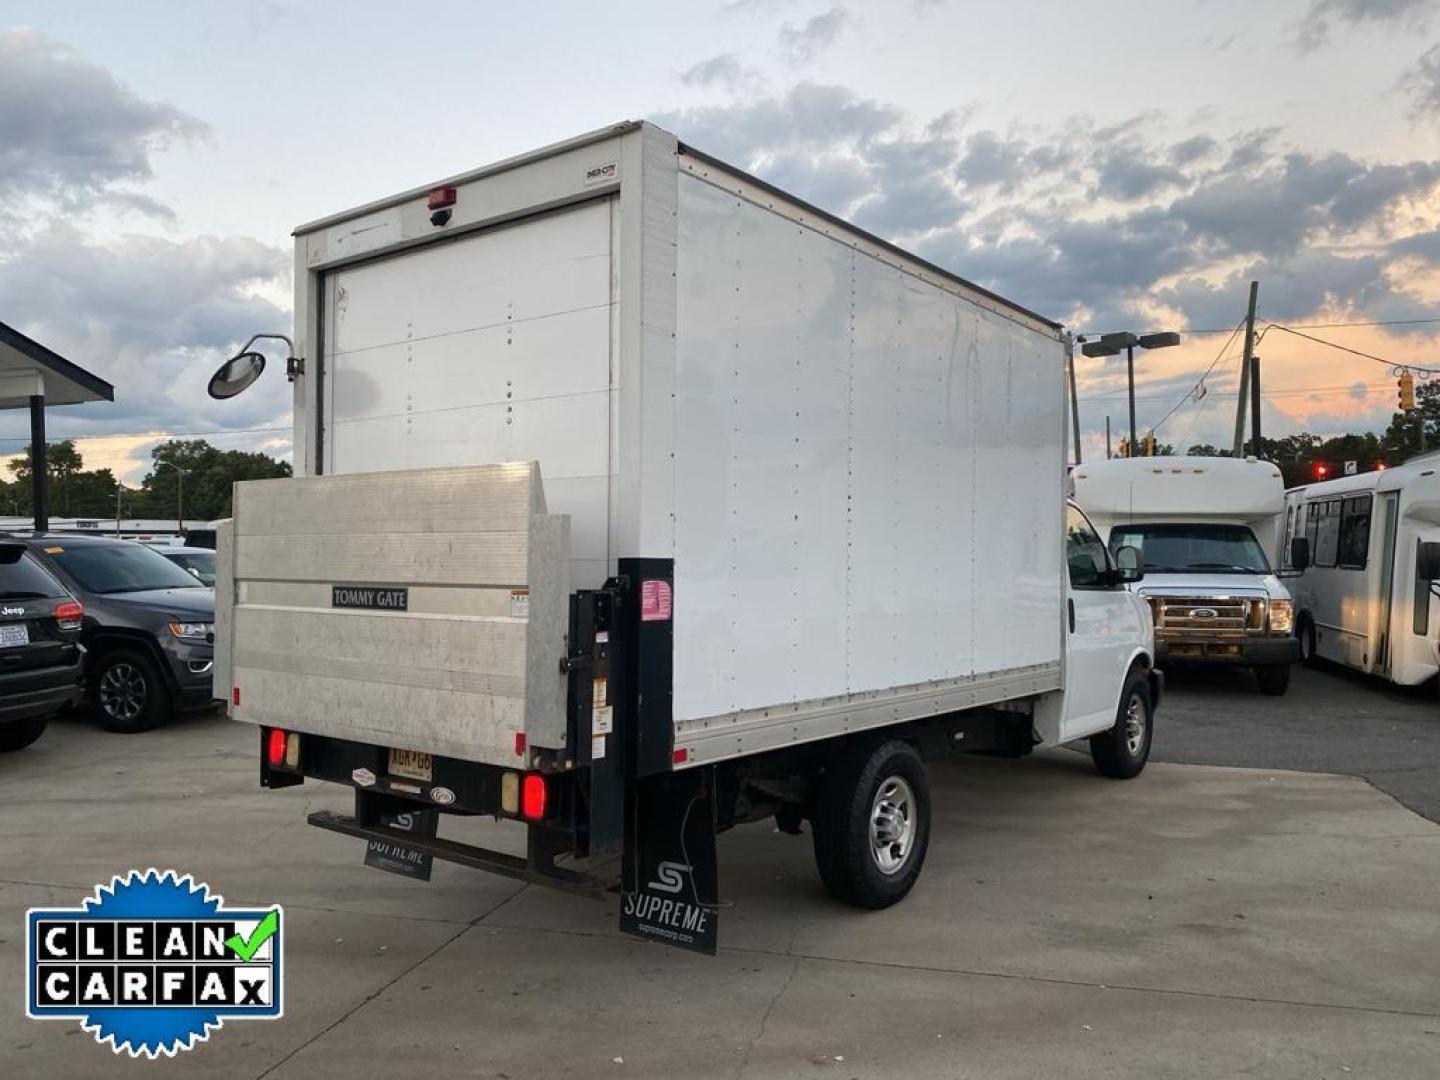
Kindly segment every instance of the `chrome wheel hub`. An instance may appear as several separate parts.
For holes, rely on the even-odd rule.
[[[1127,751],[1133,757],[1139,755],[1144,745],[1146,737],[1146,718],[1144,702],[1139,695],[1132,694],[1128,702],[1124,720],[1124,735]]]
[[[871,810],[869,834],[872,857],[877,867],[884,875],[895,875],[904,866],[914,844],[916,829],[916,802],[914,793],[908,781],[898,776],[890,776],[879,785]]]
[[[114,718],[124,720],[134,720],[142,713],[147,699],[147,686],[143,675],[134,665],[122,662],[113,665],[106,669],[99,680],[98,693],[101,706],[105,713]]]

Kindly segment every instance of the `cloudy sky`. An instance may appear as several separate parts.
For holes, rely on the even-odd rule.
[[[81,435],[88,464],[111,464],[138,480],[154,441],[166,433],[214,432],[217,444],[289,453],[287,384],[273,376],[232,403],[212,403],[203,392],[210,369],[254,330],[290,328],[290,230],[295,224],[621,119],[652,118],[680,136],[1080,331],[1185,329],[1184,347],[1141,357],[1140,426],[1159,423],[1162,440],[1229,442],[1239,342],[1225,341],[1243,315],[1248,280],[1259,278],[1261,317],[1389,360],[1440,366],[1440,321],[1440,288],[1440,0],[991,0],[892,0],[882,3],[781,0],[594,4],[233,2],[0,3],[0,318],[113,381],[117,403],[56,410],[54,436]],[[1263,340],[1267,434],[1384,428],[1395,396],[1389,367],[1271,329]],[[1123,420],[1123,364],[1082,362],[1082,422],[1093,449],[1108,415]],[[24,444],[22,418],[0,419],[0,454]],[[1185,397],[1211,363],[1200,394]]]

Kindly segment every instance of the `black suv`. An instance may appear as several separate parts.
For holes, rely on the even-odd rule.
[[[41,568],[20,543],[0,540],[0,752],[18,750],[34,742],[43,732],[51,716],[82,699],[84,649],[78,644],[84,609],[49,572]]]
[[[185,570],[143,544],[107,537],[53,533],[16,536],[85,606],[83,642],[87,649],[87,694],[98,721],[110,731],[137,732],[168,720],[178,710],[208,707],[213,701],[214,592]]]

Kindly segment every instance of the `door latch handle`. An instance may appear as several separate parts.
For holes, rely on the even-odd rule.
[[[1069,631],[1074,634],[1076,624],[1075,611],[1073,598],[1068,598],[1067,601],[1068,623]]]

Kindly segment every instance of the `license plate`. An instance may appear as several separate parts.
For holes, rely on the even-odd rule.
[[[393,775],[429,782],[433,780],[433,759],[431,753],[394,748],[389,749],[388,772]]]
[[[21,624],[11,624],[9,625],[0,625],[0,648],[24,646],[29,644],[28,626]]]

